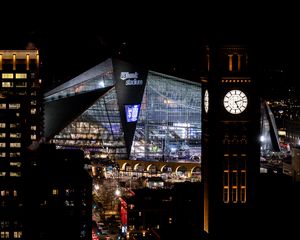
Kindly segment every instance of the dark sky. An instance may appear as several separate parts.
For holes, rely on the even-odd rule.
[[[275,69],[280,72],[274,77],[268,75],[264,81],[264,87],[268,83],[274,83],[274,86],[282,86],[282,78],[285,85],[300,85],[295,78],[299,61],[296,57],[299,53],[298,20],[293,7],[282,4],[274,7],[268,6],[264,7],[257,5],[253,6],[243,5],[234,8],[217,5],[209,8],[199,5],[170,5],[166,7],[149,5],[145,4],[138,9],[127,6],[123,8],[91,6],[83,7],[78,10],[62,9],[58,10],[52,6],[44,6],[51,14],[40,11],[38,15],[31,15],[29,21],[22,23],[22,19],[18,24],[11,22],[6,22],[2,31],[6,33],[1,37],[0,48],[24,48],[30,43],[40,49],[43,65],[43,75],[47,88],[58,82],[63,82],[92,67],[108,57],[113,56],[135,62],[148,64],[151,69],[187,78],[193,78],[198,75],[201,45],[212,39],[255,46],[260,54],[260,59],[265,69]]]

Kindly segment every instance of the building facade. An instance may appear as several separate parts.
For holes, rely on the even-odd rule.
[[[87,240],[92,238],[92,178],[84,168],[84,154],[82,150],[76,149],[67,150],[65,149],[56,149],[54,144],[42,143],[34,150],[28,153],[28,160],[31,164],[27,168],[25,174],[24,188],[26,192],[24,199],[24,239],[40,240],[61,239],[76,239]]]
[[[248,49],[242,46],[222,46],[215,44],[206,48],[207,64],[207,75],[202,78],[203,100],[204,113],[202,122],[203,126],[202,149],[202,167],[204,187],[204,229],[212,239],[241,239],[246,235],[251,233],[250,221],[255,205],[257,178],[259,174],[260,152],[259,136],[260,132],[260,103],[255,85],[255,75],[252,56]]]
[[[42,135],[42,118],[41,95],[40,91],[41,81],[39,77],[39,52],[36,50],[0,50],[0,76],[1,80],[0,91],[0,189],[0,238],[7,238],[11,239],[18,238],[22,238],[23,232],[23,221],[24,213],[23,199],[24,194],[23,190],[23,186],[25,163],[25,157],[26,151],[33,141],[39,140]]]
[[[108,59],[71,80],[46,93],[45,98],[45,137],[60,148],[83,148],[89,158],[100,158],[146,160],[189,162],[200,162],[201,158],[201,85],[197,83],[155,72],[149,71],[142,66],[138,66],[114,59]]]

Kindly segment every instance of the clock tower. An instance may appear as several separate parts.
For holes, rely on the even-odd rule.
[[[204,189],[204,229],[213,240],[225,239],[243,239],[253,232],[253,222],[255,210],[256,190],[257,179],[259,174],[260,147],[259,147],[260,113],[259,97],[256,91],[255,80],[255,68],[253,62],[255,62],[249,49],[244,46],[223,46],[214,45],[206,47],[206,76],[202,77],[203,105],[202,124],[202,162]]]

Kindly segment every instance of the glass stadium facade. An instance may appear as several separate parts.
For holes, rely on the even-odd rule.
[[[88,156],[99,158],[148,160],[169,161],[200,162],[201,158],[201,84],[151,71],[144,68],[114,59],[109,59],[45,94],[45,138],[56,144],[58,148],[79,148],[84,150]]]
[[[130,157],[134,159],[148,159],[167,160],[200,161],[201,153],[201,87],[197,84],[193,84],[168,76],[153,72],[149,72],[146,86],[141,107],[141,110],[134,137]]]

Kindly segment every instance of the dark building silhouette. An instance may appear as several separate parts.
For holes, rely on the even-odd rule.
[[[25,155],[27,147],[34,141],[40,140],[43,128],[42,109],[41,81],[39,74],[39,52],[36,50],[0,50],[0,126],[0,238],[22,238],[23,234],[24,216],[24,190],[23,185],[24,179]]]
[[[251,52],[243,46],[220,46],[216,44],[206,48],[207,64],[207,75],[202,78],[203,102],[204,111],[202,121],[202,160],[204,191],[204,230],[209,234],[209,238],[214,240],[225,239],[243,239],[250,234],[253,230],[248,223],[254,213],[257,188],[257,181],[259,173],[260,149],[259,141],[260,123],[260,102],[255,86],[255,74]]]
[[[55,149],[55,145],[51,144],[41,144],[36,150],[28,152],[28,159],[29,163],[26,171],[25,180],[26,180],[24,188],[26,192],[24,202],[25,209],[24,238],[29,239],[91,239],[92,227],[91,228],[92,218],[92,178],[84,168],[84,155],[82,150],[63,150]]]
[[[186,182],[182,183],[176,183],[172,189],[153,189],[147,188],[135,190],[134,189],[135,195],[127,199],[128,229],[131,235],[130,236],[134,234],[142,236],[143,231],[148,238],[146,239],[158,239],[158,235],[160,239],[199,239],[202,233],[201,230],[203,227],[203,219],[198,217],[203,213],[202,183],[197,183]]]

